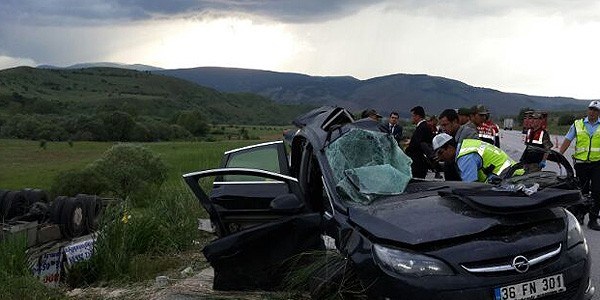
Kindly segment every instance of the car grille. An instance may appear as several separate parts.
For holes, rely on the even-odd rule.
[[[461,264],[462,268],[471,273],[484,275],[489,274],[496,274],[506,272],[511,272],[516,273],[516,270],[512,266],[512,259],[515,257],[506,257],[490,261],[465,264]],[[538,267],[549,261],[560,254],[561,248],[561,244],[550,247],[545,247],[532,252],[524,253],[523,257],[526,257],[530,265],[530,269]]]

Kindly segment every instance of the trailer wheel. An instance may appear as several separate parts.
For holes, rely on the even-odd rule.
[[[99,221],[99,213],[101,209],[101,200],[95,195],[79,194],[75,196],[75,197],[83,202],[83,205],[86,217],[86,231],[91,233],[97,230]]]
[[[61,216],[63,207],[65,203],[69,197],[64,196],[60,196],[55,198],[55,199],[52,203],[50,210],[50,218],[53,224],[62,225],[61,220]]]
[[[46,192],[40,189],[25,188],[22,191],[25,195],[28,201],[29,206],[33,204],[33,203],[40,202],[47,203],[48,201],[48,196]]]
[[[5,214],[5,208],[4,199],[6,195],[11,191],[8,190],[0,190],[0,218],[4,218]]]
[[[5,196],[2,201],[3,217],[8,220],[12,219],[12,218],[20,216],[26,213],[28,209],[27,200],[24,195],[24,194],[19,191],[9,191]]]
[[[84,205],[82,200],[77,198],[67,198],[62,208],[61,217],[61,222],[64,235],[70,238],[81,236],[85,232],[86,226],[86,217]]]

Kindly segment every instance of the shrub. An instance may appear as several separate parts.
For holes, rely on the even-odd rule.
[[[112,147],[103,154],[103,157],[96,161],[91,166],[94,170],[106,183],[109,191],[121,199],[127,199],[135,193],[155,187],[159,187],[167,179],[167,168],[159,156],[156,155],[148,149],[138,145],[128,144],[119,144]]]
[[[51,188],[52,193],[55,195],[73,196],[80,193],[94,195],[101,195],[106,193],[108,189],[107,184],[104,179],[97,174],[93,168],[88,167],[81,170],[73,170],[61,172],[55,178]]]
[[[99,233],[95,246],[95,252],[90,260],[76,265],[69,273],[68,281],[71,286],[79,286],[92,283],[98,280],[133,280],[141,278],[152,278],[166,268],[172,267],[172,262],[166,262],[162,267],[158,266],[145,268],[139,265],[141,261],[147,261],[148,257],[159,254],[176,253],[190,248],[198,237],[197,220],[200,211],[197,201],[188,193],[184,191],[183,183],[179,186],[171,186],[162,188],[155,195],[147,208],[130,211],[128,202],[120,202],[107,208],[103,217],[101,224],[102,229]]]

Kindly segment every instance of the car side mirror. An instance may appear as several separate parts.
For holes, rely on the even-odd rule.
[[[303,202],[294,194],[290,193],[286,194],[280,195],[273,199],[270,204],[270,208],[275,211],[282,212],[294,212],[302,210],[305,206]]]

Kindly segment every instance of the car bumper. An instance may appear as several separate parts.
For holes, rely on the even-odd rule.
[[[588,254],[583,252],[581,247],[576,247],[562,254],[560,258],[538,269],[529,271],[525,277],[523,274],[515,275],[491,276],[492,275],[478,276],[462,273],[455,276],[446,276],[411,278],[400,279],[386,274],[381,270],[374,280],[362,280],[364,286],[368,286],[368,295],[370,299],[408,299],[417,300],[421,299],[468,300],[472,299],[483,300],[495,300],[494,289],[500,287],[519,283],[556,274],[563,274],[566,285],[566,292],[546,296],[536,299],[547,300],[590,300],[593,296],[595,289],[591,284],[589,273],[591,262]]]

